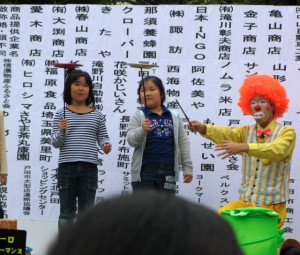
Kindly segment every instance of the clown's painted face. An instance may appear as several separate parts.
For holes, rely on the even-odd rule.
[[[257,97],[252,98],[251,103],[251,109],[253,113],[254,118],[258,124],[259,123],[262,127],[265,127],[273,120],[274,116],[273,111],[274,113],[274,107],[272,103],[263,97],[259,96],[255,96]]]

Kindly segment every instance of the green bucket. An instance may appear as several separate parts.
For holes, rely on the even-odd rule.
[[[251,207],[249,208],[238,208],[234,210],[226,210],[222,211],[222,216],[225,220],[229,222],[232,227],[235,234],[240,247],[244,252],[245,255],[277,255],[277,248],[280,248],[283,241],[282,233],[285,231],[277,229],[277,225],[279,220],[278,213],[264,208],[258,207]]]

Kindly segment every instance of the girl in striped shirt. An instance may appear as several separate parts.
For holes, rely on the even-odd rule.
[[[100,111],[96,109],[91,77],[88,73],[80,70],[71,70],[68,75],[65,84],[63,95],[66,107],[58,111],[54,117],[52,137],[52,145],[56,148],[60,149],[59,153],[58,170],[57,176],[60,202],[60,213],[58,225],[59,230],[68,223],[72,222],[76,215],[76,212],[80,213],[89,207],[94,205],[98,179],[98,171],[97,167],[98,159],[98,149],[97,144],[101,148],[105,154],[110,152],[111,146],[105,122],[105,118]],[[78,211],[77,208],[77,199],[78,201]]]

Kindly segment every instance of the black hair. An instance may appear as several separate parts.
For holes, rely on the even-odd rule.
[[[192,203],[176,196],[169,196],[163,193],[152,191],[141,191],[108,199],[95,205],[92,209],[80,216],[76,222],[61,231],[59,236],[48,252],[48,255],[80,255],[84,254],[93,255],[101,254],[106,255],[181,255],[185,254],[192,255],[197,255],[201,254],[210,255],[242,255],[242,254],[230,225],[215,212],[203,206]]]
[[[139,82],[138,91],[137,89],[138,99],[138,103],[141,103],[140,92],[141,88],[142,90],[143,83],[147,82],[148,81],[152,81],[158,88],[160,92],[161,98],[161,104],[162,106],[165,101],[166,97],[165,90],[163,83],[161,79],[155,76],[148,76],[144,78]]]
[[[95,105],[95,100],[93,91],[93,87],[92,80],[89,74],[86,72],[79,69],[69,69],[67,72],[67,78],[66,78],[64,90],[63,95],[64,102],[67,104],[71,104],[72,103],[71,92],[71,87],[72,83],[78,79],[80,77],[84,77],[89,87],[89,94],[87,99],[86,100],[86,105],[91,105],[93,108]]]
[[[280,255],[300,255],[300,248],[292,247],[290,247],[280,252]]]

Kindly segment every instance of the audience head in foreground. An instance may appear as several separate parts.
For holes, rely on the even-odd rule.
[[[201,254],[210,255],[242,255],[232,230],[228,223],[217,214],[211,210],[203,206],[194,204],[176,196],[172,197],[162,193],[151,191],[145,191],[117,197],[106,200],[95,205],[91,210],[79,217],[77,221],[62,231],[50,249],[48,255],[80,255],[84,254],[93,255],[99,254],[108,255],[181,255],[185,254],[192,255],[197,255]]]

